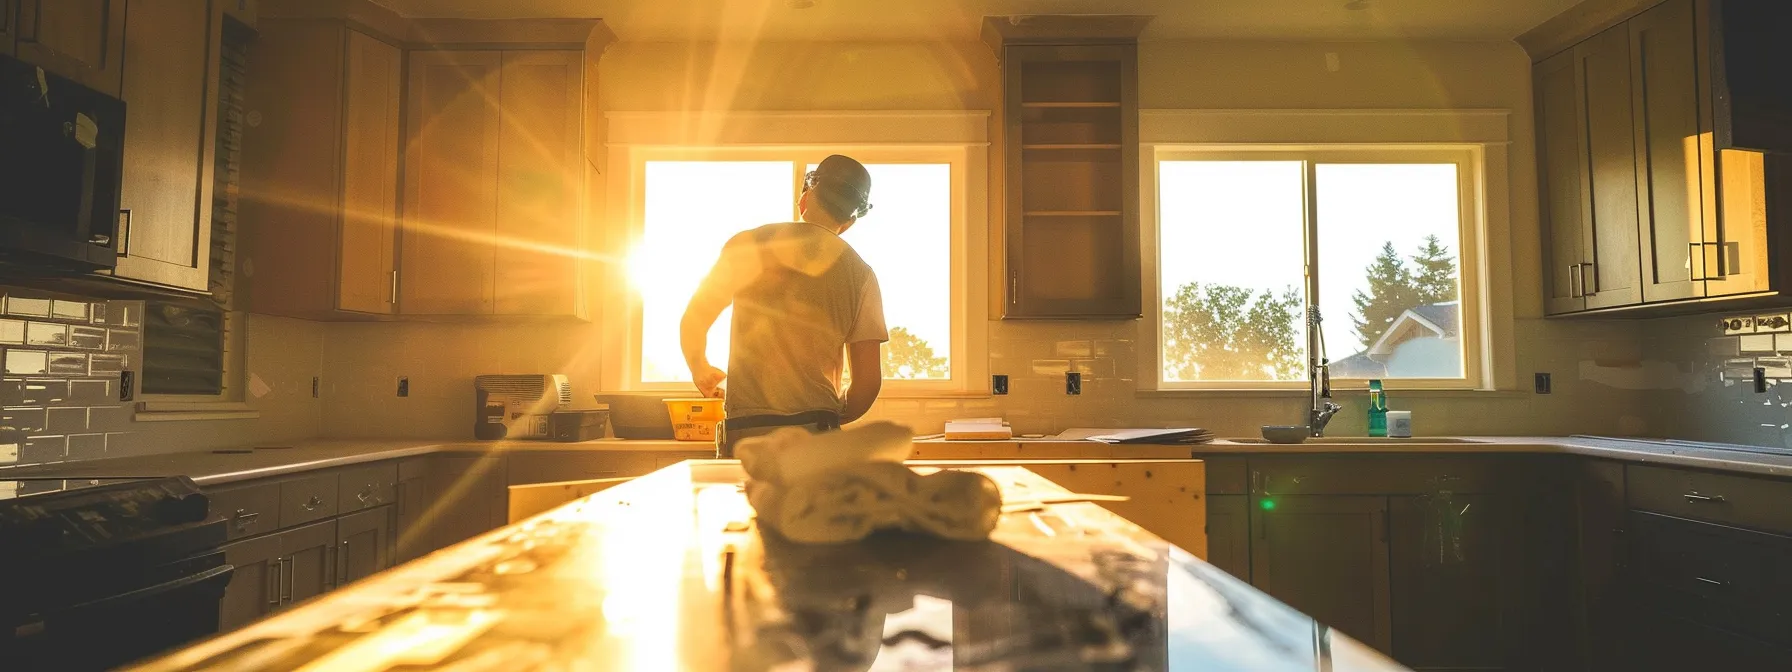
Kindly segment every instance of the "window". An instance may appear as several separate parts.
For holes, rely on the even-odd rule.
[[[1479,222],[1473,211],[1475,163],[1471,151],[1445,149],[1161,150],[1158,155],[1159,387],[1302,386],[1307,381],[1311,348],[1322,347],[1334,380],[1399,379],[1407,387],[1470,387],[1479,385],[1481,339],[1476,277]],[[1317,333],[1309,334],[1313,308],[1322,319]]]
[[[890,389],[961,391],[972,377],[966,362],[967,325],[958,318],[970,303],[964,293],[952,291],[970,275],[964,271],[965,240],[964,150],[905,150],[859,151],[832,148],[809,150],[642,150],[634,167],[638,229],[627,255],[628,274],[638,321],[632,350],[636,354],[621,384],[628,389],[655,390],[688,389],[690,377],[679,343],[679,322],[688,300],[728,239],[740,232],[768,223],[794,221],[803,175],[829,153],[850,154],[865,164],[873,180],[872,210],[842,236],[877,273],[891,339],[884,347],[884,370]],[[725,311],[709,333],[709,359],[726,369],[731,313]]]

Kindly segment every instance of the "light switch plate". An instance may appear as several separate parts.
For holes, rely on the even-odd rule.
[[[1066,395],[1080,395],[1082,387],[1082,377],[1080,372],[1072,371],[1066,373]]]
[[[1753,316],[1725,317],[1721,322],[1724,335],[1729,335],[1752,334],[1755,330]]]

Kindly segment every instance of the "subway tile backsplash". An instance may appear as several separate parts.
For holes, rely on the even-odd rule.
[[[88,301],[48,298],[0,287],[0,400],[0,467],[102,457],[132,447],[132,411],[120,398],[120,376],[140,355],[140,303],[125,301]]]

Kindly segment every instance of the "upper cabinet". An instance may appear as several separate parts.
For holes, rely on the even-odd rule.
[[[17,25],[0,31],[13,36],[17,56],[21,59],[105,93],[120,95],[125,57],[126,0],[0,0],[16,6],[13,20]],[[210,4],[203,1],[188,4]]]
[[[576,316],[583,314],[581,270],[585,168],[582,130],[584,57],[580,51],[421,51],[411,54],[400,282],[401,307],[406,314]]]
[[[1127,319],[1141,316],[1138,187],[1137,36],[1146,24],[1147,17],[1104,16],[1098,17],[1039,16],[1035,17],[991,17],[985,21],[985,38],[999,50],[1003,73],[1004,185],[1007,280],[1005,318],[1052,318]]]
[[[209,0],[133,0],[129,4],[130,33],[124,44],[123,95],[127,110],[118,263],[112,274],[118,277],[199,292],[207,291],[209,284],[219,77],[222,16]]]
[[[250,273],[251,311],[316,319],[394,313],[396,302],[395,267],[403,61],[400,47],[350,27],[345,21],[263,19],[252,54],[258,69],[246,95],[249,112],[256,119],[245,141],[245,221],[252,223],[245,247]]]
[[[1751,0],[1666,0],[1555,53],[1520,38],[1535,53],[1545,53],[1534,69],[1542,227],[1544,232],[1545,309],[1551,315],[1612,309],[1658,313],[1694,311],[1705,299],[1737,297],[1760,303],[1785,303],[1792,264],[1769,262],[1769,236],[1781,235],[1769,221],[1792,217],[1792,195],[1780,153],[1792,151],[1792,94],[1758,62],[1788,62],[1792,46],[1767,36],[1792,31],[1792,4]]]

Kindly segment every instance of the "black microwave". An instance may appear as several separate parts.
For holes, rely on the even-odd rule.
[[[84,272],[115,267],[120,234],[120,203],[125,107],[123,101],[9,56],[0,55],[0,264],[54,273]]]

